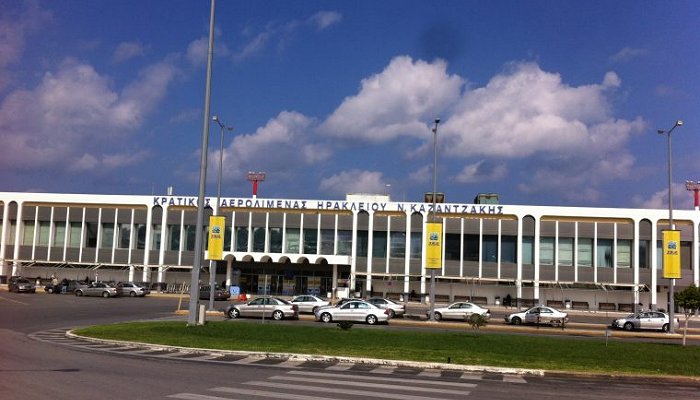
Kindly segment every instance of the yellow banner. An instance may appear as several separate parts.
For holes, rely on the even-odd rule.
[[[669,279],[680,279],[681,275],[680,260],[681,260],[680,253],[680,230],[662,230],[663,240],[663,277]]]
[[[223,250],[225,226],[225,216],[210,216],[209,225],[208,250],[208,260],[223,260]]]
[[[442,269],[442,239],[443,235],[442,232],[443,228],[442,223],[427,223],[426,226],[426,269]]]

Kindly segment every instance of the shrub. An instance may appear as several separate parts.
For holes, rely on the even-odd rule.
[[[485,317],[479,314],[471,314],[467,319],[467,321],[473,329],[477,330],[488,323]]]
[[[342,321],[338,322],[337,326],[343,330],[348,330],[353,327],[353,322],[349,321]]]

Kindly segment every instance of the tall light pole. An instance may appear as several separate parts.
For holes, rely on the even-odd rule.
[[[203,256],[203,239],[205,191],[206,187],[206,177],[210,112],[211,77],[212,71],[214,36],[215,8],[216,0],[211,0],[209,35],[208,47],[207,70],[205,88],[204,120],[202,134],[200,165],[199,188],[197,208],[195,240],[194,257],[193,265],[191,273],[190,296],[187,326],[197,325],[198,321],[199,275]]]
[[[668,150],[668,196],[669,218],[669,230],[675,230],[675,225],[673,219],[672,187],[672,162],[671,139],[671,134],[674,129],[683,125],[683,120],[677,120],[672,128],[667,131],[665,130],[657,130],[659,134],[667,136]],[[675,305],[674,294],[675,278],[670,278],[670,284],[669,319],[669,332],[673,334],[675,330],[674,325],[674,311]]]
[[[220,120],[216,114],[211,118],[219,125],[221,133],[220,138],[220,149],[218,170],[217,183],[217,192],[216,205],[214,209],[214,215],[218,217],[221,200],[220,202],[221,195],[221,186],[223,162],[224,138],[224,130],[233,131],[233,127],[225,126]],[[216,261],[211,259],[209,263],[210,275],[210,287],[209,310],[214,310],[215,295],[216,279],[215,281],[216,273]]]
[[[431,222],[436,222],[436,212],[437,186],[437,136],[438,126],[440,122],[440,118],[435,118],[434,122],[434,126],[432,130],[434,138],[434,142],[433,176],[432,211],[431,209],[430,218]],[[435,268],[431,268],[430,295],[430,315],[429,320],[435,322],[435,278]]]

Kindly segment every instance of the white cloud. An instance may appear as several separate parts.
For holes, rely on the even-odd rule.
[[[626,62],[636,58],[647,56],[649,53],[648,49],[640,48],[624,47],[619,51],[615,54],[610,57],[610,61],[619,63],[620,62]]]
[[[409,173],[409,181],[416,183],[424,183],[429,182],[432,178],[432,165],[425,165],[417,170]]]
[[[451,106],[459,97],[464,82],[460,77],[447,74],[445,62],[440,60],[430,63],[419,60],[415,61],[405,55],[393,59],[383,72],[362,80],[360,92],[355,96],[346,98],[343,102],[321,126],[321,130],[329,135],[355,140],[374,142],[383,142],[403,136],[425,137],[427,129],[426,123]]]
[[[116,48],[114,53],[112,57],[113,62],[118,63],[126,61],[136,57],[143,56],[146,51],[146,47],[142,44],[138,42],[121,42]]]
[[[323,30],[342,21],[342,14],[334,11],[320,11],[310,17],[307,21],[310,24],[316,27],[317,31]]]
[[[633,202],[636,207],[654,209],[668,209],[668,188],[663,189],[655,192],[647,198],[643,198],[639,196],[634,197]],[[678,183],[674,182],[671,186],[672,190],[673,202],[674,209],[694,209],[694,194],[687,190],[684,183]]]
[[[459,174],[457,174],[455,178],[458,183],[473,183],[495,181],[499,180],[506,176],[508,170],[505,164],[491,165],[483,160],[472,164],[466,165]]]
[[[208,56],[208,36],[204,36],[189,43],[186,52],[185,56],[192,65],[200,67],[207,64]],[[214,51],[213,55],[217,57],[228,57],[231,53],[227,45],[219,40],[215,40],[214,45]],[[221,36],[219,31],[215,29],[215,39],[217,39]]]
[[[45,73],[40,83],[34,89],[11,92],[0,104],[0,141],[4,144],[0,149],[0,166],[9,170],[51,169],[55,171],[69,169],[79,171],[99,167],[108,168],[124,164],[114,163],[115,159],[101,154],[101,149],[107,147],[112,151],[115,143],[133,133],[142,123],[146,115],[163,97],[170,82],[174,79],[177,69],[167,62],[158,63],[143,70],[136,81],[126,87],[121,94],[114,90],[112,80],[98,73],[92,66],[72,59],[66,59],[55,71]]]
[[[325,192],[333,195],[344,196],[349,193],[359,193],[376,194],[383,193],[386,189],[386,182],[381,172],[352,169],[353,170],[344,171],[321,180],[319,189]]]

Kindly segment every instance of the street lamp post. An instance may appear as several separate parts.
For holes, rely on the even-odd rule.
[[[675,230],[675,225],[673,219],[672,187],[672,162],[671,139],[671,133],[676,128],[683,125],[683,120],[677,120],[672,128],[667,131],[665,130],[657,130],[659,134],[667,136],[668,160],[668,196],[669,218],[669,230]],[[675,330],[674,325],[674,311],[675,305],[674,294],[675,278],[670,278],[669,293],[670,293],[669,310],[669,332],[673,334]]]
[[[440,118],[435,118],[434,122],[434,126],[432,130],[434,138],[434,146],[433,172],[433,182],[432,205],[430,216],[431,223],[436,221],[436,215],[437,183],[437,134],[438,126],[440,122]],[[431,268],[430,293],[430,312],[429,321],[435,321],[435,268]]]
[[[214,215],[218,216],[220,207],[222,171],[223,165],[224,135],[224,130],[233,131],[233,127],[225,126],[220,120],[216,114],[211,118],[219,125],[221,133],[220,136],[220,149],[218,170],[217,183],[217,190],[216,205],[214,209]],[[209,308],[210,310],[214,310],[215,295],[216,279],[215,281],[216,273],[216,261],[210,260],[209,264],[210,274],[210,285]]]

